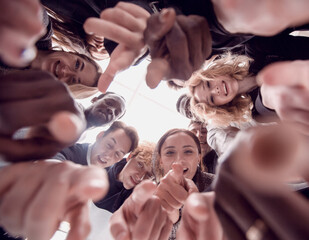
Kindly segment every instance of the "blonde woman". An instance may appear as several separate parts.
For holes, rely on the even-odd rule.
[[[244,122],[248,122],[259,115],[264,115],[272,112],[263,106],[260,94],[260,89],[256,81],[256,77],[250,74],[249,70],[251,59],[242,55],[233,55],[230,53],[225,53],[227,54],[218,57],[212,61],[203,69],[194,73],[189,82],[189,89],[192,96],[191,102],[192,110],[199,118],[214,125],[227,126],[232,122],[236,122],[240,123]]]

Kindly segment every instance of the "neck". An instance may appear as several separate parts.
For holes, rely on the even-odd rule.
[[[117,180],[123,183],[123,170],[121,170],[117,177]]]
[[[258,87],[257,81],[256,80],[256,76],[248,76],[243,79],[243,80],[238,82],[239,84],[238,94],[247,93],[251,91],[257,87]]]

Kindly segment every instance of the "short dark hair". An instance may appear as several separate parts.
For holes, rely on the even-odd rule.
[[[177,111],[182,115],[190,119],[193,119],[194,117],[191,111],[190,104],[191,96],[190,96],[186,94],[182,94],[178,99],[176,105]]]
[[[119,129],[123,129],[124,130],[126,135],[130,138],[131,142],[131,145],[129,151],[130,152],[132,151],[138,146],[139,138],[138,134],[135,128],[130,126],[128,126],[123,122],[119,121],[115,121],[109,128],[109,129],[105,131],[102,137],[104,137],[108,135],[108,134],[113,132]]]

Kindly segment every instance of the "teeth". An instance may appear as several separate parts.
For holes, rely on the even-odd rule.
[[[100,156],[98,157],[101,162],[103,163],[107,163],[107,161],[106,161]]]
[[[56,67],[55,71],[56,77],[58,77],[59,67],[60,64],[58,62],[56,63]]]
[[[227,95],[227,91],[226,84],[224,82],[223,84],[225,95]]]
[[[184,168],[183,170],[185,173],[188,169],[189,168]]]

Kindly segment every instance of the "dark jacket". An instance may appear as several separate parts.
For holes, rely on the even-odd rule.
[[[109,190],[107,194],[104,198],[94,203],[97,207],[107,210],[113,213],[121,207],[121,206],[124,202],[130,195],[132,193],[133,189],[128,190],[124,188],[123,183],[117,180],[119,174],[127,163],[126,159],[122,159],[121,161],[116,163],[110,167],[108,169],[109,186]]]

